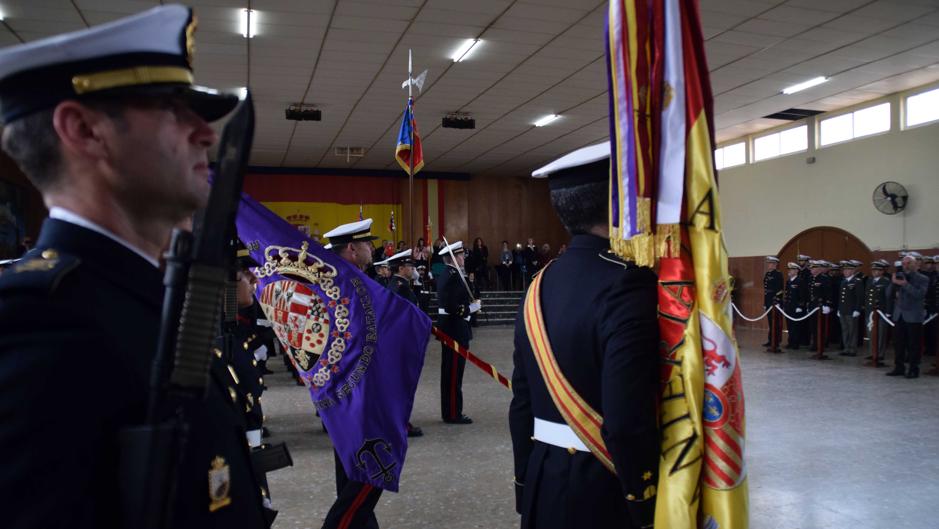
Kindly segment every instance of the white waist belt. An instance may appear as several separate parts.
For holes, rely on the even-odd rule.
[[[438,308],[438,314],[441,315],[449,315],[449,314],[446,310],[442,308]],[[464,320],[469,321],[471,320],[471,314],[470,316],[466,316],[462,319],[466,319]]]
[[[536,417],[534,420],[534,439],[555,446],[566,449],[572,448],[584,452],[589,452],[589,450],[568,425],[544,420]]]

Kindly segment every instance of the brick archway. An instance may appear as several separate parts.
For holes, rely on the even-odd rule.
[[[858,259],[864,263],[861,268],[865,273],[869,273],[869,266],[873,256],[872,251],[862,241],[852,234],[839,228],[827,226],[821,226],[807,229],[790,239],[780,250],[778,254],[783,269],[788,261],[795,262],[796,256],[800,253],[808,255],[815,259],[825,259],[829,261],[836,262],[847,259]]]

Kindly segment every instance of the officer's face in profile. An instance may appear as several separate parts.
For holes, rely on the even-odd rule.
[[[872,276],[876,278],[880,277],[884,274],[883,270],[876,268],[875,268],[871,270],[871,272]]]
[[[371,243],[367,241],[359,241],[351,243],[355,253],[355,264],[359,266],[360,269],[365,270],[372,262],[372,255],[373,251]]]
[[[767,267],[769,271],[772,271],[777,269],[777,262],[767,261]]]
[[[245,308],[251,306],[254,301],[254,294],[256,281],[256,277],[248,270],[240,270],[237,275],[238,282],[236,292],[237,302],[239,308]]]
[[[112,120],[113,128],[108,136],[110,157],[107,161],[116,176],[115,181],[123,187],[122,192],[132,203],[158,214],[183,217],[206,205],[210,188],[209,183],[208,149],[218,140],[216,133],[179,98],[135,98],[124,105],[123,118]]]

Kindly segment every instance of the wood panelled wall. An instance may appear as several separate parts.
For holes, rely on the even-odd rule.
[[[528,237],[532,237],[538,245],[547,242],[555,252],[560,245],[568,242],[569,236],[551,207],[546,181],[529,178],[495,177],[474,177],[469,180],[440,180],[439,185],[443,187],[445,214],[445,234],[449,240],[462,240],[469,245],[477,237],[482,237],[492,254],[498,250],[502,240],[507,240],[513,245],[517,242],[525,243]],[[409,218],[407,180],[402,180],[403,218]],[[415,208],[417,212],[414,222],[418,230],[423,224],[420,215],[420,195],[415,191]]]

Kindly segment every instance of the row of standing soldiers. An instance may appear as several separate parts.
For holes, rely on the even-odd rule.
[[[828,345],[839,347],[841,356],[856,356],[858,347],[862,345],[870,319],[871,363],[883,367],[890,327],[882,322],[878,310],[888,317],[893,311],[894,300],[888,296],[888,288],[891,284],[890,263],[885,260],[871,262],[871,276],[866,276],[860,269],[863,263],[853,259],[834,263],[824,260],[814,260],[806,255],[799,255],[796,263],[787,263],[788,277],[784,278],[778,269],[779,259],[774,256],[766,256],[767,271],[764,276],[764,310],[778,304],[786,314],[788,334],[787,349],[797,350],[803,345],[816,352],[815,358],[826,359],[825,350]],[[935,268],[939,256],[931,257],[910,253],[922,262],[921,273],[930,280],[925,300],[926,319],[939,311],[939,275]],[[765,345],[770,352],[779,352],[782,335],[782,315],[774,310],[769,313],[769,333]],[[939,320],[934,318],[923,326],[923,355],[935,355],[939,333]],[[893,263],[894,272],[902,271],[900,261]]]

